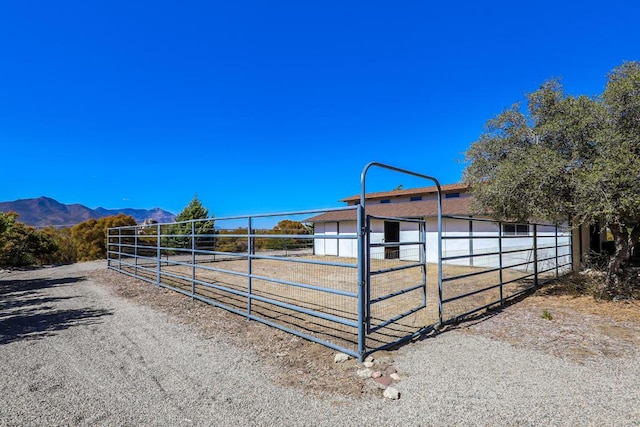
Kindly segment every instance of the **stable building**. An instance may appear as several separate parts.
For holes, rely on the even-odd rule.
[[[441,186],[442,196],[442,252],[450,264],[496,267],[531,262],[533,256],[543,259],[559,257],[566,263],[571,255],[571,230],[567,227],[526,223],[509,223],[490,220],[487,216],[474,213],[471,206],[473,197],[467,184],[458,183]],[[438,192],[435,186],[371,193],[365,198],[366,214],[371,217],[369,241],[371,259],[394,259],[410,261],[421,261],[424,256],[429,263],[438,262],[437,239]],[[357,235],[356,210],[329,211],[305,220],[314,224],[314,235],[322,238],[314,239],[314,254],[318,255],[357,258],[357,240],[340,237]],[[427,255],[422,255],[418,244],[411,245],[407,243],[421,241],[420,235],[424,232]],[[360,194],[340,200],[350,206],[360,204]],[[521,250],[532,247],[535,235],[537,243],[536,253]],[[584,249],[575,247],[574,260],[579,258]],[[494,255],[500,245],[503,255],[482,256],[483,252]],[[389,245],[398,241],[398,246]]]

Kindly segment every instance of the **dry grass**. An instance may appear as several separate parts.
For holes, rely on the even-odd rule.
[[[530,296],[500,311],[483,316],[475,321],[461,324],[459,328],[469,333],[480,334],[495,339],[508,342],[515,346],[532,349],[580,363],[596,358],[624,357],[638,352],[640,348],[640,301],[635,300],[617,301],[596,300],[593,296],[576,293],[575,283],[570,280],[565,280],[542,288]]]
[[[605,279],[605,274],[596,270],[588,270],[580,273],[571,273],[539,289],[532,295],[502,310],[480,316],[476,320],[462,324],[459,329],[471,333],[484,335],[496,339],[509,342],[515,346],[533,349],[580,363],[596,358],[624,357],[640,350],[640,301],[634,300],[612,301],[595,298]]]
[[[605,273],[591,270],[579,273],[573,273],[563,277],[536,292],[532,300],[554,301],[554,305],[559,305],[586,314],[608,317],[618,322],[633,321],[640,321],[640,300],[629,300],[613,301],[596,298],[598,291],[606,277]]]

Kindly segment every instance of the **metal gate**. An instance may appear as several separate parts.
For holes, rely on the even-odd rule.
[[[365,166],[361,174],[361,191],[358,209],[359,249],[358,248],[360,290],[364,297],[362,303],[361,331],[359,335],[359,349],[362,354],[403,342],[421,334],[422,330],[400,335],[393,333],[397,338],[393,343],[386,343],[376,349],[365,345],[365,335],[370,336],[378,332],[385,333],[401,320],[416,312],[426,308],[427,301],[426,224],[425,219],[414,219],[367,215],[366,202],[366,182],[367,172],[373,167],[381,168],[431,181],[437,187],[437,207],[438,311],[440,323],[442,322],[442,242],[442,192],[440,184],[436,178],[381,163],[371,162]],[[385,228],[388,223],[389,230],[383,229],[382,234],[374,233],[376,224],[379,228],[381,223]],[[376,240],[376,236],[385,236],[380,240]],[[413,232],[413,238],[406,235]]]
[[[367,277],[367,311],[366,315],[367,333],[371,334],[400,320],[426,307],[426,286],[427,282],[426,267],[426,224],[425,220],[366,215],[367,239],[366,261]],[[373,233],[381,224],[383,228],[383,233]],[[393,231],[388,233],[388,228]]]

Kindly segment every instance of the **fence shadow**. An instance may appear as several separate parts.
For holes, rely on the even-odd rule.
[[[98,323],[100,317],[113,314],[109,310],[89,308],[61,309],[55,306],[59,302],[76,298],[75,296],[65,296],[61,297],[44,295],[39,291],[52,287],[84,281],[84,276],[59,279],[9,280],[0,281],[0,345],[26,339],[38,339],[52,335],[56,332],[75,326],[86,325]]]
[[[474,313],[453,318],[447,321],[445,321],[443,325],[439,326],[435,324],[427,326],[418,331],[412,336],[404,340],[390,343],[379,348],[379,350],[385,350],[391,352],[397,351],[405,346],[415,342],[430,340],[448,332],[466,328],[479,324],[499,315],[506,309],[521,302],[536,292],[541,286],[528,288],[519,294],[504,299],[502,304],[497,303],[493,306]]]
[[[505,298],[501,304],[497,304],[484,310],[465,316],[453,319],[449,322],[445,322],[443,329],[438,333],[442,333],[451,330],[461,329],[473,326],[484,322],[494,317],[499,315],[506,309],[521,302],[534,294],[540,289],[540,285],[536,287],[531,287],[516,295],[511,297]]]
[[[82,276],[71,277],[56,279],[38,279],[16,280],[0,280],[0,297],[4,297],[6,295],[19,292],[28,292],[40,290],[66,284],[70,284],[80,282],[86,280],[86,277]]]

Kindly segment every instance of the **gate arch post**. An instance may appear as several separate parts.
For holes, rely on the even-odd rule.
[[[367,279],[366,271],[369,260],[365,260],[366,246],[369,233],[366,226],[366,180],[368,171],[373,167],[376,167],[428,180],[434,183],[437,189],[437,242],[438,270],[438,316],[440,325],[443,323],[442,290],[442,192],[440,182],[434,177],[422,174],[401,168],[378,162],[369,162],[363,169],[361,173],[361,183],[360,202],[358,208],[357,226],[358,230],[358,286],[359,290],[358,297],[358,323],[359,327],[358,332],[358,353],[362,359],[366,352],[365,326],[370,314],[370,308],[367,303],[370,290],[370,284]],[[424,261],[426,264],[426,256]]]

